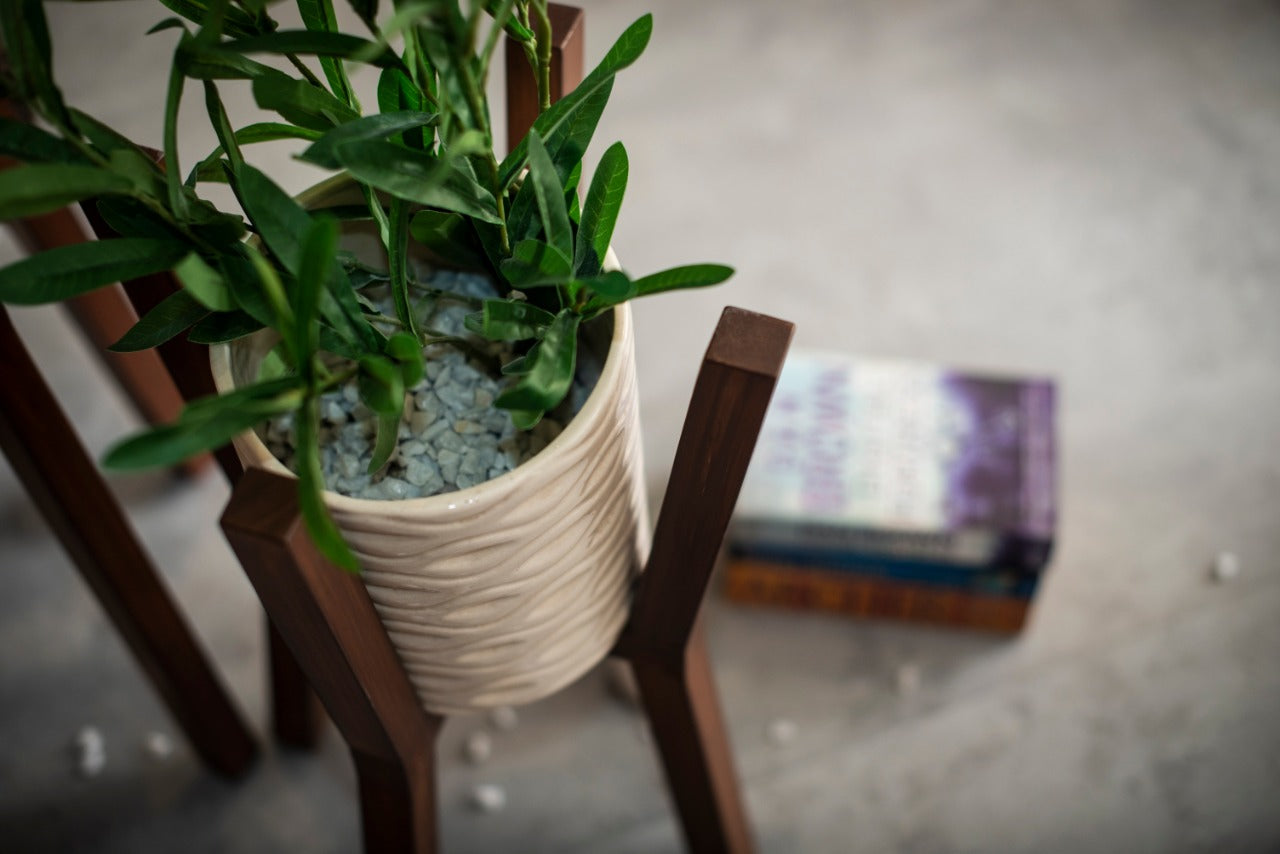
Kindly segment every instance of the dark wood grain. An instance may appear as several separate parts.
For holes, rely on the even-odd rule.
[[[309,539],[299,517],[296,480],[251,468],[237,484],[221,521],[225,532],[266,610],[353,753],[360,782],[366,852],[431,852],[436,847],[434,745],[442,720],[423,711],[359,577],[339,570],[321,556]]]
[[[714,565],[795,327],[787,322],[732,307],[725,309],[702,364],[685,421],[656,529],[650,559],[636,587],[630,618],[617,647],[617,653],[631,661],[690,851],[749,853],[753,845],[728,738],[697,618]]]
[[[552,64],[550,78],[550,96],[553,103],[575,88],[582,80],[584,73],[584,14],[581,8],[552,3],[549,8],[552,30]],[[537,82],[534,73],[522,48],[517,42],[507,39],[506,50],[506,91],[508,150],[514,150],[536,120],[539,110]]]
[[[0,445],[18,477],[201,758],[212,769],[226,776],[239,776],[252,764],[258,747],[108,489],[18,337],[4,308],[0,310]]]

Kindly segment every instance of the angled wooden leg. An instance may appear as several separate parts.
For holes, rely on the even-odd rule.
[[[20,479],[202,759],[215,771],[232,777],[243,773],[256,757],[256,744],[112,496],[21,343],[4,309],[0,313],[0,445]]]
[[[266,610],[351,749],[359,778],[366,852],[434,852],[437,843],[434,746],[442,720],[423,711],[359,577],[334,567],[317,552],[300,521],[295,480],[251,469],[238,481],[221,524]]]
[[[690,849],[695,852],[749,852],[752,841],[702,635],[698,628],[698,613],[794,328],[791,323],[729,307],[723,314],[699,372],[662,507],[647,568],[637,584],[630,620],[615,652],[631,660]]]
[[[268,668],[271,697],[272,730],[278,742],[289,747],[308,750],[315,748],[319,743],[326,719],[323,707],[285,641],[268,618],[266,622]]]

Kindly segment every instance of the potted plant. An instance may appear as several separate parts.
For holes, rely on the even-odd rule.
[[[628,160],[621,142],[608,147],[587,183],[582,160],[618,73],[640,57],[652,31],[649,15],[629,26],[577,89],[550,103],[551,31],[546,0],[397,2],[380,16],[377,0],[350,0],[365,31],[340,33],[331,0],[297,0],[305,30],[282,30],[261,0],[160,0],[175,14],[154,27],[177,36],[165,107],[162,167],[137,144],[64,101],[50,73],[50,46],[40,0],[0,3],[0,27],[9,61],[0,86],[32,107],[45,127],[0,120],[0,152],[26,164],[0,173],[0,218],[27,217],[90,198],[119,238],[50,250],[0,269],[0,300],[26,304],[55,301],[117,281],[171,269],[183,287],[142,319],[114,348],[142,350],[181,334],[210,347],[221,395],[190,402],[179,420],[126,440],[108,452],[105,464],[121,468],[166,465],[233,440],[245,463],[295,472],[302,515],[317,546],[338,566],[359,570],[425,705],[447,712],[535,699],[570,681],[606,654],[625,616],[627,589],[646,549],[628,299],[724,281],[731,269],[704,263],[634,278],[620,269],[608,249],[627,180]],[[489,67],[504,34],[521,45],[539,84],[540,114],[519,146],[498,158],[484,92]],[[336,172],[334,179],[295,200],[248,160],[255,142],[297,139],[301,159]],[[184,173],[177,155],[178,108],[187,85],[201,87],[219,147]],[[243,84],[276,120],[233,127],[219,90]],[[346,71],[351,63],[378,68],[377,111],[363,111]],[[221,211],[199,194],[204,182],[228,182],[241,210]]]

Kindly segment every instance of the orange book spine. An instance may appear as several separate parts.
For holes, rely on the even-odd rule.
[[[907,620],[1009,633],[1018,632],[1025,624],[1031,604],[1029,599],[986,594],[859,575],[853,573],[825,571],[748,559],[730,559],[725,572],[725,593],[730,600],[742,603],[774,605],[803,610],[820,610],[868,617]]]

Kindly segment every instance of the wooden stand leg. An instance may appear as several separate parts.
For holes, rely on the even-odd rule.
[[[264,620],[266,632],[272,712],[272,730],[280,743],[293,748],[311,750],[318,745],[326,718],[319,700],[307,681],[306,677],[284,640],[269,619]]]
[[[697,852],[750,852],[752,841],[698,619],[699,610],[793,331],[791,323],[729,307],[723,314],[699,372],[655,533],[649,564],[637,585],[631,616],[615,651],[632,662],[690,850]]]
[[[296,480],[252,469],[237,484],[222,519],[222,527],[281,637],[285,641],[352,751],[360,781],[366,852],[432,852],[436,850],[434,746],[442,720],[423,711],[360,579],[333,566],[320,555],[307,536],[298,513]]]
[[[215,771],[231,777],[245,772],[256,756],[256,744],[106,486],[21,343],[5,311],[0,311],[0,445],[20,479],[202,759]]]

